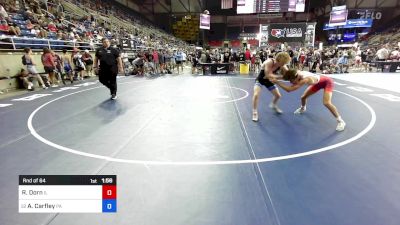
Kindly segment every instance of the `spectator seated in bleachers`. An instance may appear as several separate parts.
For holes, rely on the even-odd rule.
[[[30,0],[18,1],[4,0],[0,6],[0,19],[5,22],[0,22],[0,34],[5,34],[2,38],[1,48],[13,49],[21,49],[28,47],[35,49],[39,49],[46,47],[55,50],[79,48],[78,50],[82,51],[86,49],[93,50],[102,38],[105,37],[112,39],[112,43],[118,43],[120,38],[128,38],[132,40],[136,48],[150,48],[162,50],[167,49],[176,49],[181,48],[186,52],[187,44],[181,40],[168,34],[145,21],[138,16],[132,14],[132,11],[117,4],[112,4],[108,2],[96,0],[69,0],[88,14],[79,16],[75,11],[65,13],[62,4],[66,3],[63,1],[47,1],[45,3],[35,0]],[[121,24],[113,25],[100,17],[100,14],[96,11],[100,11],[104,14],[111,15],[121,20]],[[56,80],[50,71],[51,80],[54,86]],[[77,73],[82,77],[81,71]],[[150,66],[147,70],[153,70]],[[80,57],[80,54],[73,54]]]
[[[9,17],[8,16],[8,14],[3,6],[3,5],[0,4],[0,17],[5,18]]]
[[[16,26],[13,23],[11,24],[10,25],[6,19],[2,19],[1,22],[0,27],[0,31],[3,33],[10,35],[18,36],[22,33],[21,32],[20,28]]]
[[[393,51],[391,53],[389,58],[391,59],[389,60],[395,61],[399,61],[400,59],[400,54],[399,47],[395,47]]]

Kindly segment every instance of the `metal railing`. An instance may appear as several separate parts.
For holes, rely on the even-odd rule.
[[[53,50],[71,49],[73,48],[93,50],[101,46],[101,43],[83,42],[79,42],[67,40],[47,39],[33,38],[23,37],[19,37],[4,35],[0,35],[0,49],[5,50],[15,50],[22,49],[26,47],[29,47],[33,49],[40,49],[46,47]]]

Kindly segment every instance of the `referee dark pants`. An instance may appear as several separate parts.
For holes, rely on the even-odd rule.
[[[100,68],[99,73],[99,79],[100,83],[101,83],[108,88],[109,88],[111,96],[112,95],[116,95],[117,89],[117,75],[118,73],[116,69],[110,69]]]

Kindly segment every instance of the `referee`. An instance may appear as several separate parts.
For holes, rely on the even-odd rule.
[[[121,73],[123,72],[122,62],[119,50],[110,46],[110,42],[107,38],[103,38],[102,41],[103,46],[97,49],[95,54],[94,67],[96,72],[99,76],[99,81],[105,86],[110,89],[111,99],[113,100],[117,99],[117,94],[116,96],[117,88],[117,83],[116,79],[118,72]]]

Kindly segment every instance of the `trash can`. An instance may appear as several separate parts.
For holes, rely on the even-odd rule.
[[[249,74],[249,64],[245,63],[240,63],[240,74]]]

